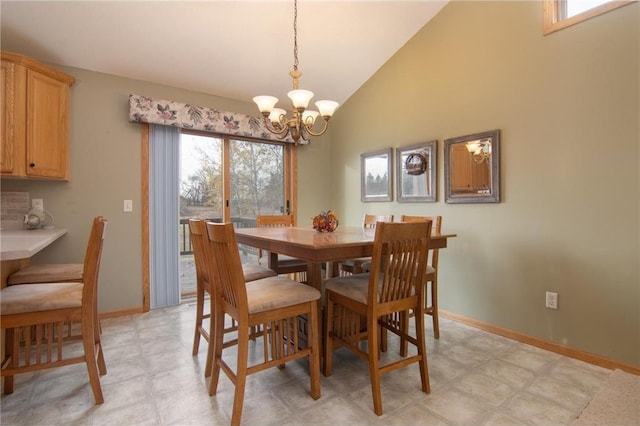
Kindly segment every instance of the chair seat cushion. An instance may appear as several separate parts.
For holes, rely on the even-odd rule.
[[[267,267],[258,265],[250,264],[243,264],[243,270],[245,282],[255,281],[256,280],[276,276],[277,274],[275,271]]]
[[[60,309],[81,307],[82,301],[83,283],[46,283],[42,284],[30,284],[9,286],[0,291],[0,311],[2,315],[8,315],[53,310]]]
[[[367,303],[369,280],[369,273],[364,273],[360,274],[356,274],[349,276],[332,278],[325,283],[325,290],[340,294],[353,300],[363,304]]]
[[[348,276],[332,278],[325,283],[325,290],[333,292],[342,295],[362,304],[367,304],[369,280],[370,273],[361,273]],[[380,275],[378,289],[382,291],[382,277]],[[410,294],[414,294],[413,288]]]
[[[320,292],[316,289],[308,285],[299,283],[284,277],[276,276],[249,282],[246,285],[249,313],[252,314],[285,307],[320,299]]]
[[[370,272],[371,268],[371,261],[367,261],[369,262],[364,262],[361,266],[364,272]],[[436,271],[431,265],[428,265],[427,268],[426,272],[427,276],[430,275],[435,275]]]
[[[84,264],[48,264],[30,265],[12,274],[8,279],[8,285],[24,284],[31,283],[77,282],[81,282],[83,278],[83,274]]]
[[[341,265],[342,264],[352,266],[361,266],[366,263],[370,263],[372,258],[368,257],[362,257],[364,258],[344,259],[339,261]]]
[[[282,267],[285,266],[291,266],[300,265],[306,268],[307,262],[304,260],[284,255],[278,255],[278,266]]]

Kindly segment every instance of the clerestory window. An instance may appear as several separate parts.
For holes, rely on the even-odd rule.
[[[543,0],[543,31],[545,35],[584,21],[631,3],[638,0],[611,1],[613,0]]]

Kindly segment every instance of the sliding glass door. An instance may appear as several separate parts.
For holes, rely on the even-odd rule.
[[[290,185],[286,184],[291,172],[289,157],[292,147],[283,143],[254,140],[246,140],[202,133],[182,131],[180,141],[181,147],[180,172],[180,224],[179,228],[180,260],[180,285],[182,298],[194,297],[195,293],[195,270],[188,231],[188,219],[196,217],[218,222],[233,222],[235,227],[254,227],[256,214],[287,214],[290,208]],[[255,249],[247,247],[241,247],[242,262],[257,262]]]

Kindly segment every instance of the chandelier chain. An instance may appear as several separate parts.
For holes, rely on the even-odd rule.
[[[294,60],[293,69],[297,71],[299,62],[298,61],[298,55],[297,34],[297,0],[295,0],[294,3],[294,20],[293,24],[294,34]]]

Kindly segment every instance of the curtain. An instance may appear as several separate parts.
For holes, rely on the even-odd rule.
[[[179,143],[180,139],[179,130],[175,127],[151,124],[149,128],[149,233],[150,291],[150,302],[151,308],[157,308],[176,305],[180,303],[180,297],[178,259],[179,190]]]
[[[171,101],[161,100],[143,96],[131,94],[129,98],[129,120],[133,122],[143,122],[211,132],[238,136],[251,137],[270,140],[275,139],[286,142],[295,143],[289,134],[285,139],[279,139],[265,127],[264,119],[238,113],[223,112],[210,108]]]

